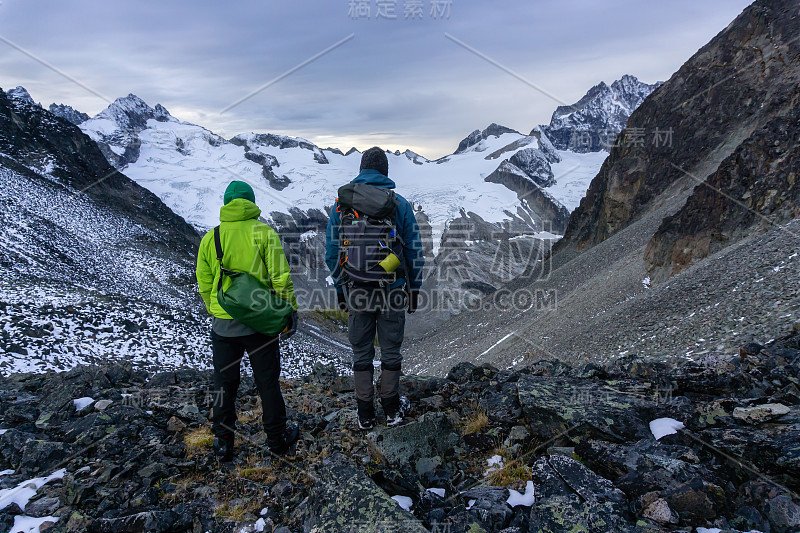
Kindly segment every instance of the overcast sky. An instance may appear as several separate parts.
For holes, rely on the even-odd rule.
[[[248,131],[280,133],[306,138],[322,146],[410,148],[432,159],[450,153],[469,132],[496,122],[526,133],[536,124],[547,123],[558,103],[573,103],[600,80],[610,83],[627,73],[649,83],[666,80],[698,49],[731,22],[749,2],[741,0],[674,0],[666,3],[637,0],[411,0],[355,2],[348,0],[217,1],[3,0],[0,4],[0,87],[25,86],[36,101],[66,103],[93,116],[107,106],[109,100],[133,92],[153,106],[160,102],[177,118],[199,124],[226,137]],[[342,40],[342,44],[225,112],[220,111]],[[537,90],[491,63],[499,63],[543,90]],[[369,17],[353,9],[355,3],[370,6]],[[82,87],[56,70],[90,88]]]

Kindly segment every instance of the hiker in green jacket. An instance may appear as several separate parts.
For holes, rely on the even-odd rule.
[[[280,388],[279,336],[264,335],[233,319],[218,303],[216,290],[221,275],[213,230],[205,234],[199,248],[196,273],[200,293],[208,311],[213,317],[211,336],[212,341],[215,391],[211,417],[215,452],[225,462],[233,459],[236,416],[235,401],[240,381],[240,363],[246,350],[249,357],[262,405],[264,429],[268,439],[269,451],[281,455],[286,453],[297,439],[299,431],[296,425],[287,426],[286,408]],[[273,228],[257,220],[261,212],[257,206],[253,189],[243,181],[232,181],[224,193],[224,204],[220,211],[220,238],[224,259],[224,269],[247,272],[267,287],[271,287],[280,298],[291,303],[293,310],[286,329],[280,336],[286,339],[295,332],[298,324],[297,305],[289,268],[279,237]],[[230,277],[224,276],[222,287],[224,291],[231,283]]]

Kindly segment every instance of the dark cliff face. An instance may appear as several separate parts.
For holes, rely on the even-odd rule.
[[[652,277],[657,280],[677,273],[699,260],[738,240],[751,227],[778,224],[800,216],[800,91],[795,91],[791,101],[792,110],[788,115],[776,117],[756,132],[736,149],[703,184],[697,186],[681,210],[664,220],[645,250],[645,261]]]
[[[84,193],[97,203],[117,211],[133,221],[154,230],[171,249],[192,255],[199,240],[197,232],[180,217],[171,211],[158,197],[114,169],[107,161],[96,144],[75,125],[46,111],[40,107],[19,99],[11,99],[0,88],[0,142],[4,155],[0,157],[0,165],[15,171],[30,175],[32,169],[52,166],[50,176],[61,185]]]
[[[800,1],[783,2],[763,0],[754,3],[688,61],[666,82],[652,93],[630,117],[626,131],[618,136],[610,154],[577,209],[572,213],[565,237],[556,247],[555,252],[571,247],[581,249],[601,242],[625,227],[652,206],[651,202],[671,185],[691,173],[701,180],[753,133],[761,129],[776,116],[787,113],[796,103],[791,97],[800,79]],[[714,163],[710,169],[701,169],[710,162]]]

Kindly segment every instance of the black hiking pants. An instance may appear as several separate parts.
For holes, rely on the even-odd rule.
[[[285,403],[281,391],[279,381],[280,372],[279,343],[277,336],[269,336],[258,333],[239,337],[223,337],[212,331],[214,397],[212,412],[212,431],[216,437],[228,437],[233,436],[237,419],[235,402],[240,382],[240,363],[246,350],[249,357],[255,381],[261,399],[264,429],[270,443],[278,444],[282,442],[287,420]]]
[[[402,361],[401,347],[403,342],[407,302],[404,288],[397,288],[388,290],[366,287],[354,287],[348,294],[349,315],[348,320],[348,336],[353,352],[353,364],[356,399],[371,405],[374,395],[373,381],[376,333],[381,351],[381,381],[380,386],[382,399],[391,398],[394,403],[399,402],[399,383]]]

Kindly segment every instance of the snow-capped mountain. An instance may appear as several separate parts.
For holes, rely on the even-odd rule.
[[[357,174],[360,158],[358,150],[322,149],[307,140],[272,134],[246,133],[227,140],[198,125],[179,121],[158,104],[153,109],[134,95],[116,101],[104,111],[79,126],[97,142],[112,164],[155,193],[175,211],[202,231],[217,224],[217,207],[228,182],[233,179],[248,181],[260,195],[259,202],[267,217],[279,227],[288,213],[297,223],[309,214],[324,214],[335,198],[337,189]],[[557,151],[537,127],[529,136],[494,124],[484,130],[475,132],[462,141],[455,153],[432,162],[412,151],[388,152],[390,175],[398,184],[398,191],[425,213],[433,229],[434,249],[438,244],[447,223],[460,215],[462,208],[475,213],[488,221],[497,222],[527,211],[530,219],[540,219],[539,230],[542,217],[532,211],[518,190],[486,179],[501,166],[513,165],[535,187],[549,187],[553,199],[571,210],[577,205],[589,181],[599,168],[604,155],[569,153],[565,155]]]
[[[35,104],[23,88],[5,93],[0,89],[0,208],[3,230],[0,240],[0,263],[3,268],[3,283],[0,287],[0,308],[4,317],[0,336],[0,367],[3,372],[67,369],[79,364],[101,364],[122,359],[144,367],[210,366],[208,318],[199,299],[194,278],[195,256],[199,233],[149,191],[112,167],[93,141],[78,128]],[[301,333],[284,347],[286,375],[305,373],[316,359],[341,360],[341,348],[326,352],[322,345]],[[309,330],[309,335],[324,338],[324,334]]]
[[[151,107],[133,94],[119,99],[96,116],[80,124],[80,128],[96,142],[111,164],[160,197],[168,206],[202,232],[218,224],[218,210],[226,185],[234,179],[248,182],[254,189],[265,220],[279,231],[290,254],[297,262],[294,277],[300,303],[307,305],[313,301],[306,296],[324,287],[328,272],[324,262],[324,229],[339,186],[350,181],[358,172],[361,154],[355,149],[322,148],[305,139],[266,133],[243,133],[228,140],[198,125],[178,120],[161,105]],[[511,237],[545,235],[549,241],[563,232],[572,209],[576,208],[607,154],[603,152],[578,152],[556,148],[542,127],[535,127],[528,135],[494,123],[482,130],[476,130],[460,142],[453,154],[432,161],[409,150],[388,152],[389,175],[397,184],[397,190],[412,203],[423,232],[431,277],[448,263],[444,257],[453,250],[475,277],[469,284],[455,284],[453,291],[471,290],[478,285],[483,293],[497,289],[525,267],[515,264],[515,253],[529,262],[533,248],[542,247],[533,254],[546,254],[542,240],[526,242],[527,251],[521,254],[501,244]],[[459,256],[476,235],[482,236],[480,248],[472,248],[466,258]],[[510,266],[497,269],[485,268],[499,253]],[[456,229],[447,235],[452,223],[456,222]]]
[[[593,87],[575,104],[568,106],[559,106],[553,113],[550,124],[541,128],[558,149],[585,152],[607,150],[613,143],[617,134],[623,130],[630,115],[661,83],[647,84],[630,75],[624,75],[609,86],[604,81]]]

